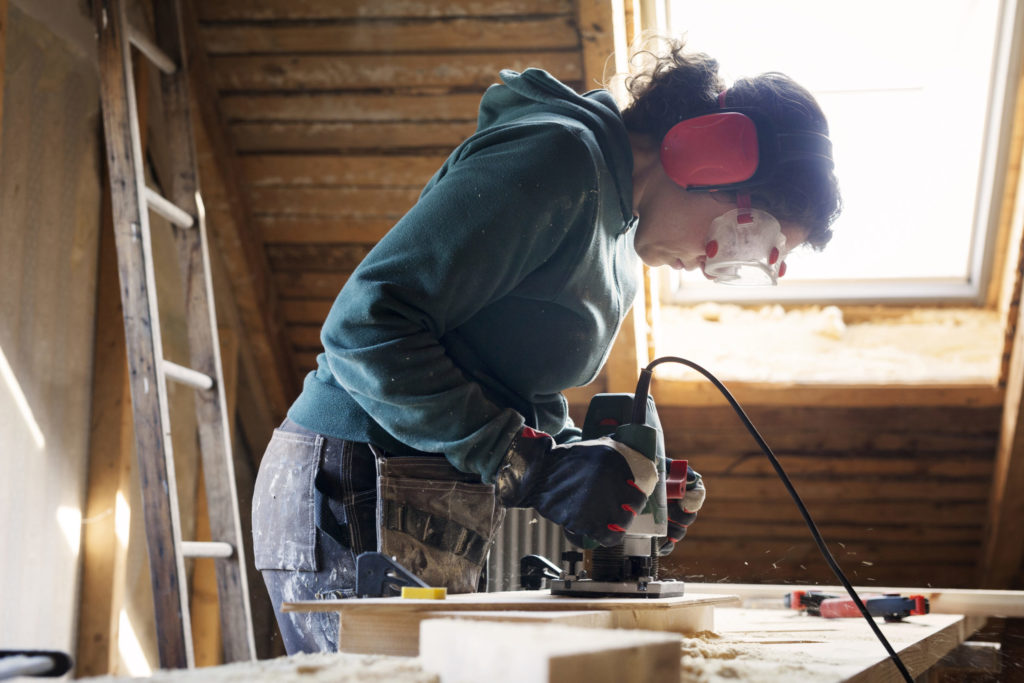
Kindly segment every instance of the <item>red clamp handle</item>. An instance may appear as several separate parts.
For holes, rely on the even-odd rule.
[[[667,499],[674,500],[682,500],[685,494],[688,466],[688,460],[673,460],[667,473],[666,482],[666,489]]]
[[[921,595],[912,595],[908,598],[913,601],[914,605],[910,613],[912,615],[923,615],[929,613],[929,604],[926,598]]]

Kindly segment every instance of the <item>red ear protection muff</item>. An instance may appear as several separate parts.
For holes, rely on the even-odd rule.
[[[669,177],[681,187],[730,185],[748,180],[756,173],[759,163],[758,133],[754,121],[743,113],[729,111],[698,116],[681,122],[672,127],[663,139],[661,147],[661,161]]]
[[[673,126],[663,138],[660,151],[661,162],[668,176],[677,184],[687,189],[703,191],[744,189],[767,181],[780,165],[794,161],[815,161],[833,167],[830,139],[826,135],[811,131],[801,131],[777,133],[772,122],[756,108],[722,108],[724,109],[683,120]]]

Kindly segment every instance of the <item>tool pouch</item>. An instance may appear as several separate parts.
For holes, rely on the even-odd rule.
[[[395,558],[404,567],[431,586],[446,587],[452,593],[476,592],[484,561],[504,518],[504,508],[497,503],[493,486],[480,483],[478,476],[459,471],[441,456],[390,457],[377,454],[378,494],[377,521],[378,551]]]

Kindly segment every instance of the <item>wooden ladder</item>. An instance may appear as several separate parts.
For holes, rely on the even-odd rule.
[[[101,99],[130,378],[131,393],[161,669],[194,667],[184,557],[215,557],[224,661],[254,659],[255,645],[217,331],[207,239],[201,201],[198,193],[195,151],[189,112],[189,92],[180,1],[154,1],[154,38],[129,25],[123,0],[92,0],[98,37]],[[167,380],[194,386],[200,446],[213,543],[182,541],[169,422]],[[191,368],[164,359],[158,311],[149,216],[151,210],[171,222],[184,288]],[[166,196],[147,186],[132,67],[132,45],[159,69],[172,173],[165,183]]]

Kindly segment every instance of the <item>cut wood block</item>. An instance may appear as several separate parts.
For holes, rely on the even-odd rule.
[[[584,611],[547,612],[513,611],[463,611],[411,612],[357,611],[345,614],[341,619],[339,633],[339,651],[347,653],[405,656],[417,656],[420,651],[420,627],[422,622],[429,619],[458,619],[477,622],[483,621],[525,624],[552,624],[585,628],[613,628],[612,613],[607,611],[590,610]]]
[[[590,629],[553,625],[538,626],[510,623],[471,623],[464,620],[429,620],[422,621],[420,662],[425,671],[438,674],[442,683],[474,683],[485,680],[494,683],[585,681],[589,683],[646,683],[650,681],[680,681],[680,637],[669,634],[640,631]]]
[[[376,598],[337,600],[319,600],[283,603],[283,611],[337,611],[340,615],[340,649],[344,652],[376,653],[381,654],[415,653],[416,627],[424,619],[443,613],[476,614],[477,620],[507,617],[505,621],[521,621],[523,612],[533,613],[536,621],[570,623],[594,619],[590,625],[607,628],[664,631],[687,634],[712,630],[714,626],[714,605],[738,604],[739,599],[732,595],[710,594],[653,599],[567,597],[553,596],[545,591],[516,591],[451,595],[445,600],[413,600],[397,598]],[[594,611],[603,612],[607,617],[597,618],[585,614]]]

